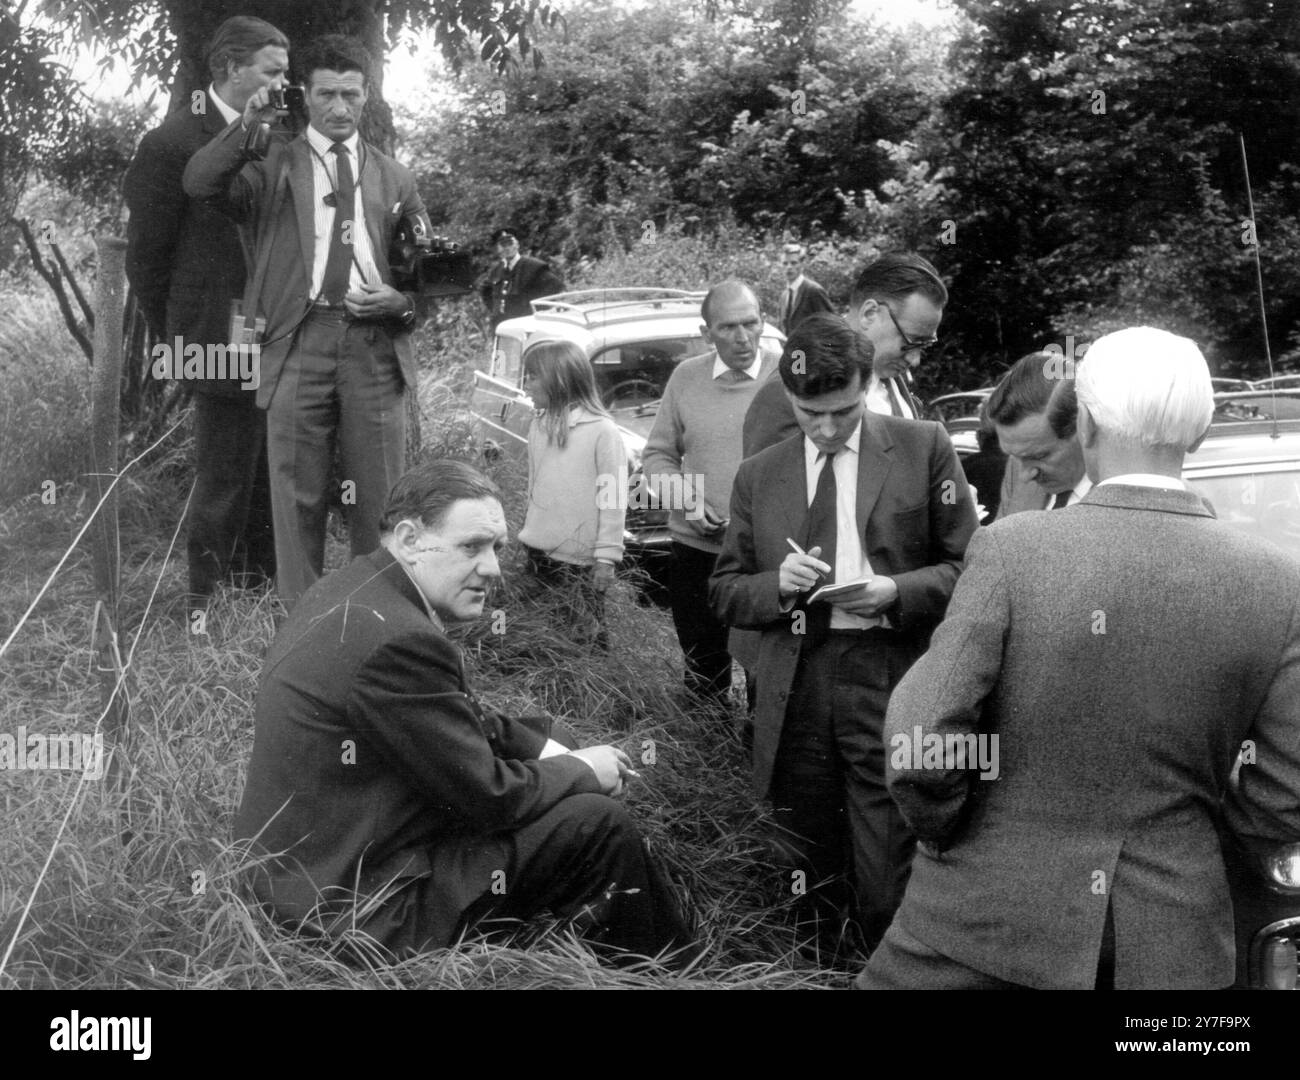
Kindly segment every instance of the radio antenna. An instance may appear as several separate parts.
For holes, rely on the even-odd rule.
[[[1253,254],[1257,281],[1257,289],[1264,347],[1268,367],[1270,388],[1272,392],[1271,407],[1273,423],[1272,438],[1278,438],[1277,389],[1268,331],[1260,255],[1260,248],[1244,135],[1239,134],[1239,140],[1248,205]]]

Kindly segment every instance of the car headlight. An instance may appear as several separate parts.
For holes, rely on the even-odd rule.
[[[1270,881],[1286,889],[1300,890],[1300,842],[1279,846],[1265,857],[1265,871]]]

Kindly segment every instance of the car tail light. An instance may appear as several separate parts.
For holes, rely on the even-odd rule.
[[[1265,868],[1270,881],[1287,890],[1300,890],[1300,843],[1284,845],[1274,850],[1267,856]]]
[[[1286,936],[1274,936],[1265,941],[1260,954],[1260,981],[1262,988],[1273,990],[1295,990],[1297,986],[1298,965],[1300,966],[1296,941]]]

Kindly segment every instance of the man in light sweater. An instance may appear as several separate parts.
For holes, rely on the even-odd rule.
[[[753,290],[740,281],[730,280],[714,285],[703,300],[701,333],[712,351],[679,363],[668,382],[643,454],[643,469],[651,488],[671,511],[669,525],[673,536],[670,587],[674,623],[685,660],[685,684],[689,692],[722,703],[730,688],[731,657],[727,647],[728,628],[713,615],[708,604],[708,581],[725,534],[732,483],[741,460],[741,433],[744,417],[758,388],[776,368],[780,352],[761,342],[763,323],[759,302]]]

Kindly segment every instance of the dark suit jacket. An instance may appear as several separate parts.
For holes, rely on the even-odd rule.
[[[254,883],[257,894],[284,923],[297,924],[323,899],[332,902],[314,923],[325,925],[347,910],[352,893],[369,896],[391,881],[396,887],[433,876],[446,944],[463,912],[490,884],[489,868],[467,874],[464,838],[499,833],[530,822],[570,794],[600,791],[594,772],[579,759],[565,755],[535,761],[547,738],[540,724],[510,719],[479,706],[466,683],[459,650],[432,621],[413,582],[386,550],[381,548],[319,581],[305,594],[275,638],[263,672],[256,705],[255,743],[234,834],[239,838],[258,836],[258,850],[289,855],[271,862]],[[400,917],[396,911],[376,915],[369,931],[383,940],[385,920]]]
[[[865,551],[875,573],[892,577],[900,590],[897,611],[889,616],[900,632],[920,648],[942,616],[960,570],[966,544],[977,527],[974,505],[950,439],[941,425],[876,415],[864,413],[857,493],[857,517]],[[767,794],[788,698],[805,635],[792,633],[792,613],[781,613],[778,591],[778,568],[790,550],[786,538],[801,535],[809,511],[802,433],[743,461],[735,480],[730,507],[731,522],[710,583],[710,603],[716,615],[727,625],[762,631],[756,667],[758,684],[753,755],[755,784],[760,797]]]
[[[264,408],[269,405],[297,329],[311,308],[310,279],[315,247],[314,226],[315,193],[311,150],[305,135],[272,146],[264,160],[240,166],[241,124],[234,122],[193,155],[184,173],[184,191],[244,223],[255,236],[254,260],[268,246],[270,255],[260,307],[267,320],[265,340],[261,348],[261,381],[256,402]],[[361,143],[357,179],[361,187],[366,227],[374,260],[384,283],[393,284],[388,254],[398,226],[406,215],[425,210],[410,170],[368,144]],[[388,323],[405,384],[413,390],[417,387],[417,373],[409,332],[395,320]],[[281,169],[286,169],[287,182],[274,214],[263,226],[261,208],[273,195]]]
[[[521,255],[513,268],[507,272],[498,259],[490,269],[480,287],[480,294],[494,325],[502,320],[532,314],[531,300],[563,291],[563,281],[544,260]],[[504,314],[499,310],[501,298],[504,298]]]
[[[1283,841],[1300,835],[1300,564],[1276,547],[1215,521],[1196,494],[1117,485],[1093,488],[1077,505],[1046,513],[1020,513],[980,530],[933,646],[895,688],[885,726],[890,791],[920,839],[945,848],[938,857],[919,849],[898,921],[919,940],[967,966],[1016,983],[1039,987],[1090,988],[1095,980],[1107,901],[1113,906],[1117,988],[1226,987],[1234,977],[1232,914],[1216,824],[1230,771],[1244,739],[1254,740],[1256,763],[1242,766],[1240,789],[1227,795],[1227,821],[1239,833]],[[999,777],[983,781],[959,770],[898,768],[892,740],[919,730],[924,734],[982,733],[998,737]]]
[[[781,328],[782,332],[788,336],[801,321],[810,315],[820,312],[836,313],[827,293],[820,284],[805,276],[795,295],[794,302]],[[782,290],[783,296],[787,287]]]
[[[217,106],[208,102],[204,115],[194,115],[188,107],[172,113],[163,124],[144,136],[124,180],[124,195],[130,211],[127,233],[126,273],[150,328],[169,348],[178,334],[188,343],[224,343],[229,340],[230,300],[242,297],[245,285],[245,258],[237,228],[225,215],[186,195],[181,182],[189,158],[226,127]],[[242,389],[239,378],[227,380],[203,380],[192,383],[196,391],[242,399],[252,408],[255,397]]]
[[[742,432],[742,455],[747,458],[801,432],[778,372],[774,371],[769,379],[756,393],[745,416]],[[918,418],[922,415],[922,408],[899,378],[890,381],[903,400],[909,401]]]

